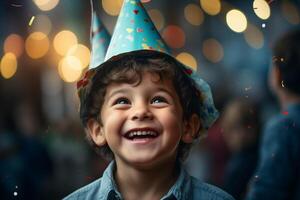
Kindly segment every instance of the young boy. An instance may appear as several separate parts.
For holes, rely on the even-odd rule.
[[[171,56],[167,54],[166,48],[157,31],[153,29],[153,24],[139,1],[129,1],[125,0],[106,56],[106,61],[96,68],[89,70],[82,81],[78,82],[80,102],[80,117],[87,133],[87,137],[99,153],[113,160],[103,174],[101,178],[69,195],[66,199],[107,199],[146,200],[174,199],[179,200],[188,199],[233,199],[230,195],[215,187],[201,182],[190,176],[181,168],[181,164],[186,156],[192,143],[198,138],[200,134],[212,124],[216,117],[216,113],[208,85],[194,72],[186,67]],[[124,18],[135,21],[134,28],[128,27],[123,24]],[[125,33],[131,34],[135,29],[137,34],[142,33],[146,35],[131,35],[135,44],[126,36],[119,37]],[[123,34],[117,31],[122,28]],[[151,43],[158,42],[156,46]],[[131,19],[132,14],[135,18]]]

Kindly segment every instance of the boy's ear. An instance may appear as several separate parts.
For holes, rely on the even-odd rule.
[[[106,140],[105,135],[103,131],[103,129],[99,122],[95,119],[89,119],[87,123],[86,130],[87,132],[90,136],[96,145],[101,146],[105,145],[106,144]]]
[[[194,114],[190,117],[190,119],[184,122],[184,130],[181,141],[182,140],[185,143],[192,143],[197,136],[198,132],[199,128],[200,130],[201,123],[199,118],[198,115]]]

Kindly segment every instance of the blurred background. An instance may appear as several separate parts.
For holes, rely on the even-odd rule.
[[[1,0],[0,5],[0,180],[0,199],[60,199],[71,192],[101,176],[107,162],[95,154],[85,140],[85,136],[78,115],[78,100],[76,94],[76,82],[88,66],[91,52],[89,39],[91,18],[90,3],[86,0]],[[219,186],[231,193],[237,192],[230,189],[232,177],[236,177],[232,170],[241,166],[249,166],[248,173],[240,172],[241,176],[246,175],[241,181],[245,183],[237,198],[242,198],[249,178],[255,166],[257,145],[259,138],[260,126],[279,110],[274,98],[268,88],[268,69],[272,60],[271,49],[273,42],[282,34],[291,29],[299,28],[300,20],[300,0],[251,0],[247,1],[229,0],[143,0],[144,5],[159,31],[178,59],[197,70],[212,87],[216,105],[222,115],[206,138],[193,148],[186,165],[193,175],[203,180]],[[112,34],[123,0],[99,0],[102,20],[108,31]],[[234,110],[242,116],[245,109],[249,115],[237,125],[229,126],[230,122],[224,122],[224,118],[234,119]],[[236,163],[236,156],[243,146],[247,146],[252,146],[248,158]],[[231,130],[246,129],[248,136],[236,134]],[[234,101],[247,102],[242,105],[235,105]],[[249,138],[249,129],[254,133]]]

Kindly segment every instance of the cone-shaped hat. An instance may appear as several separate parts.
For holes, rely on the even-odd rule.
[[[78,88],[81,104],[85,104],[88,100],[90,96],[90,90],[94,81],[93,76],[98,73],[100,68],[106,67],[105,63],[116,60],[120,60],[124,56],[132,54],[137,54],[141,51],[157,51],[172,57],[172,59],[177,60],[170,53],[169,49],[161,37],[147,13],[140,0],[124,0],[122,8],[116,24],[114,32],[106,54],[104,63],[97,68],[87,71],[83,79],[78,82]],[[218,116],[218,112],[215,108],[210,88],[209,86],[195,71],[181,63],[181,65],[188,76],[190,78],[195,82],[195,85],[201,95],[199,99],[199,103],[201,106],[201,120],[203,129],[208,129],[217,118]],[[80,93],[82,86],[84,89],[85,93]]]
[[[100,19],[99,13],[100,5],[99,0],[90,0],[91,4],[92,11],[91,26],[90,34],[91,52],[91,57],[90,62],[89,69],[94,68],[100,65],[104,60],[108,47],[110,40],[110,35],[107,30],[102,23]]]
[[[160,51],[167,53],[170,53],[169,49],[161,37],[154,25],[151,19],[144,8],[142,3],[138,0],[124,0],[123,5],[118,18],[112,38],[106,55],[104,60],[107,60],[113,56],[132,51],[146,49]]]

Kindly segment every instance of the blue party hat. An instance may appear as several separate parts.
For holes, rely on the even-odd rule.
[[[107,30],[102,23],[99,16],[99,9],[100,7],[99,0],[91,0],[92,15],[91,24],[90,36],[91,50],[91,57],[90,62],[89,69],[94,68],[100,65],[104,60],[108,47],[110,40],[110,35]]]
[[[133,51],[138,50],[146,49],[159,51],[170,54],[170,50],[164,42],[159,33],[155,27],[151,19],[142,4],[139,0],[124,0],[122,8],[120,12],[110,44],[106,55],[104,60],[107,60],[112,57],[119,54]]]

